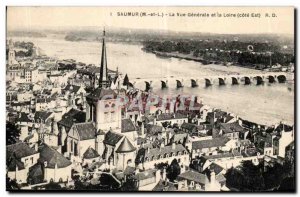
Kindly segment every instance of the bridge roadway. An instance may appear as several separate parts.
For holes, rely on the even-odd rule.
[[[137,78],[130,81],[133,86],[141,86],[142,84],[146,86],[145,91],[149,90],[150,88],[154,88],[161,87],[162,89],[170,87],[181,88],[185,86],[190,87],[197,87],[201,85],[209,86],[214,85],[224,85],[228,84],[237,85],[241,84],[248,85],[252,84],[261,85],[265,83],[265,82],[269,83],[273,83],[277,82],[280,83],[284,83],[288,80],[293,80],[293,73],[279,72],[265,72],[267,73],[247,74],[224,75],[208,76],[180,77],[176,77],[150,78]]]

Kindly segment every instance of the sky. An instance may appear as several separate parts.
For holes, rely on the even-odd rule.
[[[7,30],[13,30],[19,28],[23,28],[27,30],[38,28],[42,29],[47,28],[63,27],[68,28],[73,27],[100,26],[98,27],[106,26],[120,28],[147,29],[156,29],[177,31],[196,32],[223,33],[230,34],[274,33],[277,34],[294,34],[294,7],[7,7]],[[210,17],[199,17],[177,16],[177,13],[183,14],[196,13],[202,14],[206,13]],[[140,13],[173,14],[176,16],[147,16],[141,17]],[[118,14],[129,12],[134,13],[138,13],[138,16],[118,16]],[[233,14],[243,16],[242,14],[249,14],[249,17],[224,17],[228,14]],[[265,17],[266,12],[270,16],[275,13],[276,17]],[[220,17],[211,17],[213,13],[218,13]],[[251,17],[259,15],[260,13],[260,17]]]

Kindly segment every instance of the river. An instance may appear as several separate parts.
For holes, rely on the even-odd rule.
[[[272,84],[267,83],[259,86],[253,85],[230,85],[220,86],[214,85],[207,88],[200,86],[197,88],[185,87],[181,89],[170,88],[163,90],[155,86],[153,91],[161,95],[170,94],[176,95],[180,94],[191,95],[197,95],[204,103],[213,107],[232,112],[245,119],[263,124],[271,125],[283,121],[289,124],[294,124],[294,90],[289,90],[286,84],[280,84],[276,83]],[[130,80],[137,78],[146,78],[150,80],[154,78],[162,78],[174,76],[174,78],[198,76],[212,76],[223,74],[251,74],[260,73],[261,71],[233,66],[227,67],[219,65],[203,65],[198,62],[177,59],[175,58],[160,58],[151,53],[147,53],[141,50],[142,46],[137,44],[113,43],[107,42],[107,51],[108,67],[113,70],[118,67],[119,71],[124,74],[128,74]],[[13,38],[14,42],[18,40],[31,41],[38,47],[48,56],[63,59],[71,59],[88,64],[100,64],[101,44],[96,42],[71,42],[58,38],[19,38]],[[146,84],[135,84],[140,88],[144,88]]]

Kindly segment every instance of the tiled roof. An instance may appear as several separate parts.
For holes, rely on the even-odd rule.
[[[131,120],[129,119],[122,119],[121,125],[121,129],[122,133],[129,132],[137,130],[136,129]]]
[[[74,123],[82,123],[86,121],[86,113],[82,111],[75,109],[71,108],[68,112],[63,115],[61,120],[57,123],[59,124],[69,128],[71,128]]]
[[[170,182],[166,182],[162,180],[160,180],[157,184],[152,190],[153,191],[177,191],[176,187]]]
[[[282,123],[278,125],[275,129],[275,131],[280,132],[282,132],[284,130],[286,132],[292,131],[293,129],[293,127],[285,124],[283,124]]]
[[[160,121],[164,120],[179,119],[187,118],[187,116],[180,113],[165,113],[157,115],[156,120]]]
[[[128,137],[125,137],[118,148],[117,147],[116,153],[126,153],[135,151],[136,149],[127,138]]]
[[[96,137],[96,132],[97,132],[95,127],[93,123],[91,122],[87,122],[83,123],[78,123],[74,124],[72,128],[76,131],[77,131],[79,138],[79,140],[84,140],[95,139]]]
[[[217,175],[223,171],[224,169],[224,168],[217,164],[213,162],[213,163],[210,164],[208,168],[207,168],[202,172],[204,173],[208,175],[209,175],[211,171],[214,171],[216,175]]]
[[[20,113],[17,119],[15,120],[18,122],[32,122],[28,117],[29,114],[28,114],[24,112],[20,112]]]
[[[95,101],[103,99],[105,96],[105,99],[115,99],[117,96],[116,92],[109,88],[109,89],[102,88],[98,88],[96,89],[87,96],[87,99],[90,99]]]
[[[29,184],[36,184],[44,182],[44,175],[42,167],[42,165],[38,163],[33,166],[29,168],[28,180],[30,180]]]
[[[90,147],[85,151],[84,155],[83,153],[83,158],[86,159],[91,159],[96,158],[100,156],[96,150]]]
[[[143,148],[139,149],[139,150],[136,157],[136,162],[139,163],[143,163],[147,157],[148,158],[151,160],[153,157],[154,159],[155,160],[160,159],[160,156],[164,156],[163,157],[167,154],[170,156],[172,156],[173,152],[176,155],[178,155],[179,151],[182,155],[184,151],[187,151],[185,147],[183,145],[179,144],[176,144],[174,150],[172,146],[173,145],[157,148],[149,148],[147,149]]]
[[[148,124],[146,125],[145,126],[145,127],[147,134],[156,135],[157,133],[161,133],[163,129],[163,127],[158,125]]]
[[[186,129],[191,132],[195,130],[196,129],[200,129],[198,130],[204,129],[202,125],[200,126],[197,125],[192,123],[186,123],[186,122],[182,124],[181,127],[182,129]]]
[[[18,159],[22,159],[21,158],[29,156],[37,153],[38,152],[28,146],[27,144],[23,142],[20,142],[18,143],[6,146],[6,154],[7,158],[12,157],[10,156],[14,156]]]
[[[78,73],[89,74],[89,75],[93,75],[97,73],[100,73],[100,68],[95,66],[88,66],[88,67],[81,69],[78,70]],[[110,73],[114,73],[117,71],[113,71],[109,69],[108,68],[108,72]]]
[[[151,178],[156,176],[156,169],[151,169],[141,172],[137,173],[134,177],[139,181]]]
[[[234,122],[232,123],[220,123],[220,130],[221,128],[224,132],[225,133],[241,132],[244,130],[242,126],[240,126],[238,122]]]
[[[209,155],[203,156],[204,158],[209,159],[214,159],[225,158],[229,157],[242,156],[242,154],[236,151],[233,152],[223,153],[222,153],[215,155]]]
[[[204,174],[194,171],[187,171],[183,173],[179,175],[178,174],[178,179],[181,180],[186,180],[195,181],[193,182],[204,184],[209,183],[208,177]]]
[[[53,112],[40,111],[36,111],[34,117],[34,119],[35,121],[40,120],[44,120],[44,121],[48,118],[49,118],[52,113]]]
[[[192,149],[194,150],[206,148],[216,147],[225,146],[228,141],[230,141],[230,139],[225,137],[221,137],[217,138],[214,138],[209,140],[195,141],[192,142]]]
[[[56,163],[57,165],[57,167],[60,168],[64,168],[72,164],[71,161],[70,161],[57,151],[45,144],[43,144],[39,147],[40,157],[38,161],[40,162],[43,166],[46,161],[47,163],[47,168],[55,168]]]
[[[127,175],[133,174],[135,171],[135,167],[127,166],[124,171],[124,174]]]
[[[172,142],[181,143],[181,145],[184,141],[185,140],[187,139],[188,135],[187,133],[176,133],[178,134],[174,134],[171,139]]]
[[[7,170],[10,171],[16,171],[16,167],[18,167],[18,171],[19,170],[25,169],[24,164],[24,163],[19,160],[21,159],[18,159],[14,156],[10,156],[12,157],[7,158],[6,164],[7,166]]]
[[[103,142],[106,144],[108,144],[114,146],[121,140],[123,136],[117,133],[115,133],[111,131],[110,131],[106,133],[105,138]]]
[[[72,85],[68,85],[62,90],[67,91],[68,91],[72,92],[77,93],[80,88],[80,86]]]

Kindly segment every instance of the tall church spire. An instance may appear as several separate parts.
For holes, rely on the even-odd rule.
[[[100,72],[99,87],[102,88],[108,88],[110,84],[108,77],[107,66],[106,48],[105,37],[105,29],[104,27],[103,33],[102,46],[101,63],[100,68]]]

